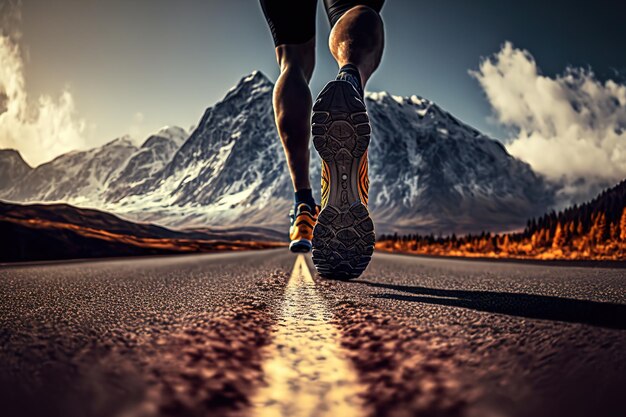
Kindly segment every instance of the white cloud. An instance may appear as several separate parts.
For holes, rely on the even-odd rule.
[[[517,49],[507,41],[498,53],[480,63],[478,71],[470,71],[482,87],[499,123],[513,128],[515,135],[507,141],[507,148],[511,154],[526,161],[537,171],[554,181],[563,183],[563,194],[576,194],[587,197],[603,186],[614,183],[626,178],[626,86],[612,81],[600,82],[590,70],[568,68],[562,75],[551,77],[543,75],[534,59],[528,51]]]
[[[18,42],[19,32],[11,25],[3,26],[0,36],[0,91],[0,148],[17,148],[28,163],[35,166],[68,151],[85,147],[84,135],[86,127],[85,122],[77,117],[73,98],[69,91],[63,91],[57,99],[44,95],[32,100],[27,94],[24,75],[24,64]],[[7,15],[11,15],[14,20],[19,20],[19,4],[11,10],[2,10]]]

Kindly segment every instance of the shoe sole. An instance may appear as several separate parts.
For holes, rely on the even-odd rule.
[[[364,103],[352,85],[345,81],[330,81],[317,98],[313,108],[312,125],[313,143],[320,156],[329,167],[329,190],[327,205],[323,208],[313,231],[312,250],[312,258],[318,272],[322,277],[337,279],[351,279],[360,276],[370,262],[375,243],[374,226],[367,208],[362,202],[359,193],[359,165],[369,145],[371,128]]]
[[[312,242],[307,239],[303,239],[295,241],[291,241],[289,246],[289,250],[294,253],[308,253],[311,249],[312,244],[310,243]]]

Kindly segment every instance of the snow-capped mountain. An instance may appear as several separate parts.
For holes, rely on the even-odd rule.
[[[207,109],[193,133],[165,167],[151,181],[129,190],[125,198],[119,200],[118,205],[129,216],[134,216],[136,207],[145,208],[141,217],[147,220],[178,226],[212,224],[261,224],[275,226],[284,225],[291,202],[292,193],[289,178],[284,162],[284,155],[274,125],[271,101],[273,84],[258,71],[241,80],[222,101]],[[314,169],[319,184],[319,164],[315,164]]]
[[[0,193],[6,190],[19,181],[32,170],[32,169],[22,158],[18,151],[11,149],[0,150]]]
[[[517,227],[521,220],[544,212],[551,203],[553,194],[542,178],[535,174],[529,165],[509,155],[501,143],[485,136],[475,129],[461,122],[432,102],[416,96],[406,97],[393,96],[384,92],[367,94],[366,101],[372,125],[372,142],[370,150],[370,173],[371,205],[382,230],[406,231],[421,225],[418,229],[448,232],[452,230],[476,231],[478,225],[488,230]]]
[[[147,138],[143,144],[133,153],[126,163],[123,169],[116,173],[115,177],[111,181],[107,189],[105,199],[113,201],[128,193],[129,188],[139,188],[143,184],[151,180],[171,159],[174,154],[190,135],[182,128],[175,126],[173,127],[166,127]]]
[[[63,200],[106,209],[136,220],[150,221],[172,226],[234,225],[244,224],[283,227],[287,224],[287,213],[292,203],[292,190],[283,152],[274,124],[271,102],[273,85],[261,72],[254,72],[240,81],[220,102],[207,109],[197,127],[185,141],[182,132],[175,139],[156,134],[138,148],[123,139],[89,151],[70,153],[34,169],[7,192],[0,191],[0,197],[19,201],[42,200]],[[370,204],[378,233],[401,231],[459,232],[510,229],[522,226],[527,218],[544,212],[552,202],[553,192],[527,164],[509,155],[501,144],[459,121],[430,101],[417,97],[398,97],[383,93],[368,93],[366,100],[372,123],[372,141],[369,154],[371,183]],[[312,151],[311,169],[314,185],[319,184],[320,160]]]
[[[47,163],[38,166],[13,185],[3,197],[14,201],[71,201],[78,204],[101,196],[106,190],[108,184],[128,159],[137,149],[128,137],[123,137],[114,140],[100,147],[84,151],[75,151],[64,154]]]
[[[161,169],[164,164],[180,146],[189,135],[181,128],[177,127],[167,127],[149,137],[139,149],[128,136],[121,137],[99,147],[84,151],[75,151],[64,154],[31,170],[0,192],[2,198],[15,201],[65,201],[80,205],[99,206],[109,194],[115,194],[120,188],[125,189],[136,181],[141,181]]]

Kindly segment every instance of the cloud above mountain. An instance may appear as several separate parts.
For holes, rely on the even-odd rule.
[[[0,53],[0,122],[0,148],[13,148],[19,150],[26,161],[32,165],[37,165],[63,153],[85,146],[84,135],[86,127],[85,121],[78,117],[72,95],[67,89],[56,98],[46,95],[33,98],[27,95],[24,73],[24,62],[19,43],[20,34],[17,29],[20,19],[19,4],[8,2],[1,6]]]
[[[532,167],[552,180],[561,182],[564,186],[562,192],[566,195],[572,193],[583,194],[596,192],[595,187],[619,181],[626,177],[626,86],[611,80],[603,82],[597,79],[591,70],[568,68],[563,74],[551,77],[542,74],[537,62],[528,51],[516,48],[507,41],[498,53],[482,60],[478,70],[470,72],[478,81],[483,89],[499,123],[513,128],[514,136],[508,139],[507,148],[510,153],[530,163]]]

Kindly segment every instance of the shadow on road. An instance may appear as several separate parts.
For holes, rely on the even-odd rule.
[[[372,287],[389,289],[416,295],[410,295],[387,293],[373,295],[372,297],[459,307],[488,312],[537,319],[551,320],[585,324],[616,329],[626,329],[626,305],[540,295],[499,292],[436,289],[417,286],[410,286],[379,283],[363,280],[350,281]]]

